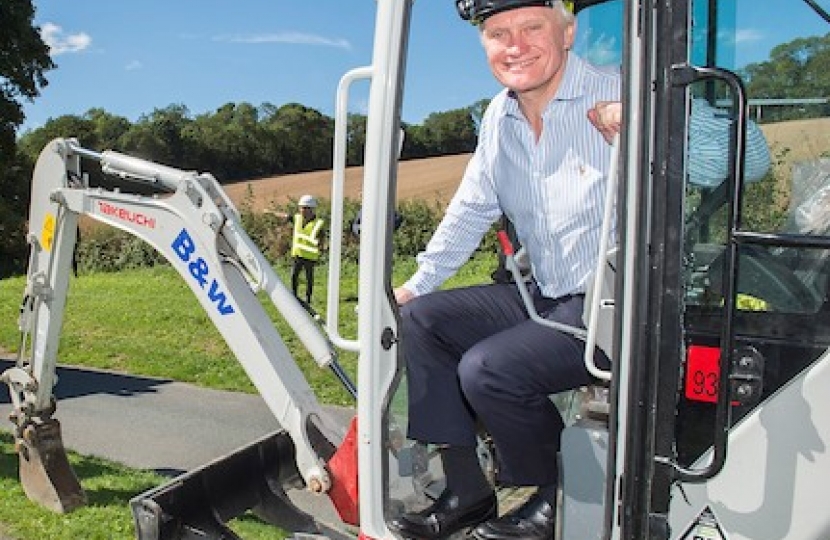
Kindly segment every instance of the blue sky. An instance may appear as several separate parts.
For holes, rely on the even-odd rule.
[[[51,118],[67,114],[81,115],[94,106],[135,121],[142,115],[172,104],[184,104],[193,115],[211,112],[228,102],[281,105],[295,101],[333,117],[337,82],[350,69],[371,63],[376,0],[143,0],[139,2],[104,0],[34,0],[36,25],[40,26],[58,68],[46,73],[49,84],[34,102],[25,106],[27,121],[23,129],[37,128]],[[465,107],[499,90],[486,65],[475,29],[457,17],[453,0],[417,0],[414,5],[403,116],[404,122],[419,123],[430,113]],[[822,35],[830,30],[798,0],[736,0],[738,8],[735,36],[739,43],[738,64],[765,60],[771,47],[799,36]],[[364,112],[368,83],[357,83],[349,108],[354,112]],[[830,5],[830,0],[820,0],[823,6]]]

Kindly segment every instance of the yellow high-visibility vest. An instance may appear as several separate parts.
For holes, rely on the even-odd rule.
[[[294,217],[294,224],[291,255],[293,256],[315,261],[319,259],[320,255],[320,235],[324,223],[322,219],[318,218],[314,218],[304,225],[302,215],[298,213]]]

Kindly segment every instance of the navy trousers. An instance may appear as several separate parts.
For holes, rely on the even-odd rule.
[[[515,284],[494,284],[434,292],[414,299],[402,307],[402,346],[406,361],[409,408],[408,436],[412,439],[427,443],[474,447],[480,422],[492,437],[498,461],[498,482],[503,485],[521,486],[548,485],[557,483],[557,455],[564,422],[548,395],[591,383],[591,378],[583,363],[584,341],[531,320],[522,302]],[[533,285],[532,294],[537,311],[545,318],[582,328],[583,295],[552,299],[543,297]]]

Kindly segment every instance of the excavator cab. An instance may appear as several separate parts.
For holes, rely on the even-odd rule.
[[[619,223],[621,261],[616,290],[618,354],[612,389],[612,431],[607,494],[606,531],[621,538],[823,538],[830,534],[828,515],[807,501],[824,491],[820,481],[830,470],[824,451],[830,432],[824,388],[828,375],[826,323],[829,233],[823,221],[826,141],[821,134],[827,114],[826,100],[807,91],[797,77],[772,73],[786,65],[795,72],[807,69],[807,48],[827,32],[827,3],[797,1],[778,5],[793,20],[808,21],[796,40],[771,48],[768,58],[739,37],[755,24],[757,3],[691,0],[664,4],[644,2],[636,13],[622,2],[607,2],[606,9],[620,9],[625,19],[622,57],[624,116]],[[703,101],[730,119],[730,134],[721,141],[701,140],[693,109]],[[729,153],[720,174],[711,172],[713,145]],[[766,150],[752,139],[755,128],[764,134]],[[770,155],[767,167],[760,166],[763,149]]]
[[[798,0],[777,6],[794,19],[811,22],[788,44],[782,44],[763,57],[755,45],[739,38],[754,19],[757,6],[733,0],[686,0],[668,3],[614,1],[574,3],[579,22],[575,50],[593,62],[622,70],[624,119],[615,178],[617,237],[610,243],[618,248],[601,254],[593,289],[595,318],[585,315],[589,333],[603,338],[614,361],[610,378],[598,373],[594,385],[554,398],[570,421],[562,437],[560,457],[561,482],[556,539],[826,538],[830,533],[830,520],[817,502],[830,469],[826,448],[830,435],[826,389],[830,372],[827,325],[830,233],[828,145],[823,126],[830,111],[826,97],[807,93],[798,72],[812,69],[805,64],[830,23],[826,3]],[[719,139],[701,141],[693,109],[703,103],[729,122]],[[417,492],[428,498],[441,489],[440,469],[421,465],[413,476]],[[483,467],[493,465],[484,439],[481,449]],[[429,451],[409,442],[417,455],[429,457]],[[503,495],[501,509],[510,505],[509,494]],[[773,74],[788,65],[788,77]],[[719,171],[699,171],[716,164]]]

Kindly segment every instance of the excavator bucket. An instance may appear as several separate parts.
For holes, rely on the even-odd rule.
[[[249,510],[262,519],[285,530],[313,535],[325,534],[330,538],[334,536],[309,515],[296,506],[287,496],[283,486],[301,484],[300,476],[296,468],[293,442],[286,431],[276,431],[234,452],[178,477],[168,483],[137,496],[130,501],[138,540],[232,540],[240,538],[227,525],[228,521],[240,516]]]
[[[68,460],[62,441],[60,423],[54,418],[27,425],[16,441],[16,449],[19,456],[19,476],[25,493],[29,499],[55,512],[66,513],[86,504],[86,496]]]

